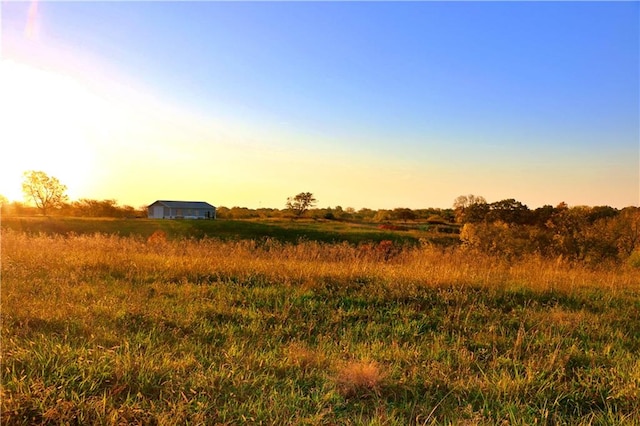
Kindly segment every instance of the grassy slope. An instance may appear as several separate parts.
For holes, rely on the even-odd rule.
[[[2,241],[2,424],[116,424],[120,423],[171,424],[471,424],[640,424],[640,304],[638,296],[639,270],[627,269],[594,271],[536,259],[510,263],[461,251],[443,251],[428,247],[405,248],[388,259],[374,247],[365,250],[342,244],[297,244],[201,241],[160,242],[160,247],[136,239],[99,235],[61,237],[24,234],[5,230]]]
[[[340,242],[345,241],[353,243],[388,240],[400,243],[416,244],[422,237],[443,245],[457,244],[457,235],[443,234],[415,229],[407,231],[382,230],[377,228],[377,224],[361,224],[335,221],[293,220],[217,220],[213,221],[197,220],[104,219],[78,218],[4,217],[1,224],[2,228],[34,233],[41,232],[55,234],[64,234],[73,233],[80,234],[103,233],[127,236],[137,235],[146,238],[158,230],[165,232],[171,238],[192,238],[213,237],[223,239],[251,239],[260,240],[268,237],[285,242],[297,242],[301,239],[326,242]]]
[[[329,242],[341,242],[346,241],[353,244],[389,240],[396,243],[414,245],[422,239],[444,246],[457,245],[459,240],[456,234],[443,234],[433,231],[427,231],[417,228],[404,231],[384,230],[378,228],[378,224],[356,223],[320,220],[189,220],[171,220],[86,218],[4,217],[0,224],[1,228],[31,233],[66,234],[72,233],[81,234],[103,233],[147,238],[156,231],[163,231],[170,239],[211,237],[226,240],[250,239],[259,241],[269,238],[284,242],[296,243],[302,240]]]

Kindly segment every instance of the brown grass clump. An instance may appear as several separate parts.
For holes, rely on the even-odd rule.
[[[327,366],[327,358],[325,354],[314,350],[301,343],[294,342],[288,346],[288,358],[289,362],[298,368],[304,373],[305,373],[312,369],[323,368]]]
[[[166,244],[167,240],[167,236],[165,232],[161,230],[157,230],[147,238],[147,243],[153,245],[161,245]]]
[[[350,361],[345,363],[339,368],[335,379],[338,391],[343,396],[347,398],[360,397],[366,397],[374,395],[378,395],[385,382],[387,375],[376,361]]]

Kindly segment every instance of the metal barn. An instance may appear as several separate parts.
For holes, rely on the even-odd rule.
[[[216,219],[216,207],[206,202],[198,201],[176,201],[158,200],[148,206],[148,218],[163,219]]]

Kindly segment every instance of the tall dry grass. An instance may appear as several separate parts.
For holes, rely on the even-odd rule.
[[[49,279],[77,282],[98,279],[121,279],[135,283],[170,282],[208,283],[218,281],[266,282],[313,288],[343,283],[374,282],[392,293],[400,292],[405,295],[413,289],[425,286],[468,286],[479,287],[569,291],[581,287],[597,287],[613,291],[638,287],[640,283],[640,269],[622,265],[604,265],[598,268],[535,256],[515,260],[495,257],[459,248],[445,249],[425,245],[417,247],[395,247],[391,253],[387,244],[355,246],[347,244],[331,244],[309,241],[296,244],[284,244],[274,240],[225,242],[212,239],[170,241],[160,238],[143,239],[110,235],[34,236],[5,230],[2,236],[3,273],[27,278],[47,275]]]

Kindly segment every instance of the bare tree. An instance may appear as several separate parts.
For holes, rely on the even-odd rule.
[[[287,198],[286,207],[294,212],[298,217],[305,213],[309,208],[314,206],[317,202],[312,193],[308,192],[301,192],[295,196]]]
[[[453,207],[455,209],[463,209],[470,206],[474,204],[482,204],[487,202],[484,197],[471,194],[467,195],[463,195],[459,196],[454,200]]]
[[[32,199],[37,208],[41,210],[42,214],[46,216],[51,209],[61,206],[68,198],[65,192],[68,188],[61,183],[57,178],[48,176],[47,174],[41,171],[28,171],[23,174],[22,188],[26,199]]]
[[[467,195],[462,195],[457,197],[454,201],[453,206],[457,223],[458,222],[464,222],[466,218],[466,214],[469,209],[475,206],[479,206],[486,205],[487,203],[485,198],[481,196],[478,196],[471,194]]]

